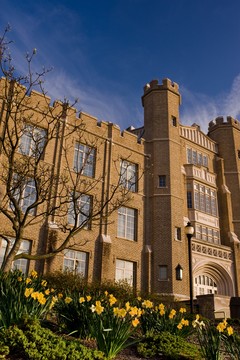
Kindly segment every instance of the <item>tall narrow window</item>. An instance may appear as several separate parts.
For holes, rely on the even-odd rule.
[[[172,126],[176,127],[177,125],[177,118],[174,116],[172,116]]]
[[[76,274],[80,274],[82,277],[86,278],[87,276],[88,262],[88,253],[80,251],[66,249],[64,252],[63,270],[66,271],[74,272]]]
[[[19,152],[24,155],[32,156],[37,158],[43,156],[44,148],[46,141],[47,135],[47,131],[44,129],[30,125],[26,125],[23,130],[22,133],[21,140],[20,138]]]
[[[168,279],[168,269],[167,265],[159,265],[159,275],[158,280],[163,281],[169,280]]]
[[[166,187],[166,175],[159,175],[159,187]]]
[[[35,183],[34,179],[27,179],[26,181],[22,181],[18,176],[19,175],[15,174],[12,186],[12,194],[15,199],[18,203],[22,211],[25,213],[30,206],[36,201],[37,192],[36,191]],[[33,209],[30,209],[29,213],[33,215],[36,213],[36,208],[31,208]],[[10,204],[11,209],[13,209],[13,203]]]
[[[115,281],[127,281],[130,286],[134,286],[135,280],[135,263],[130,261],[123,260],[117,259],[116,262]]]
[[[120,183],[126,188],[131,191],[136,192],[137,190],[137,165],[129,162],[125,160],[123,160],[122,162],[121,160],[121,165],[120,174],[121,178]]]
[[[71,200],[68,213],[68,223],[72,225],[76,225],[76,226],[85,228],[86,229],[90,229],[91,225],[90,218],[91,206],[92,198],[90,195],[82,194],[81,195],[77,194],[71,194]]]
[[[74,155],[74,163],[73,167],[75,171],[89,177],[94,177],[95,167],[95,154],[96,152],[94,148],[80,143],[76,142],[75,146]]]
[[[175,227],[175,240],[177,240],[181,241],[181,228],[179,227]]]
[[[136,222],[137,224],[136,217],[136,210],[131,208],[121,207],[118,211],[118,237],[126,238],[127,239],[132,240],[136,240]]]
[[[192,208],[192,192],[191,191],[187,191],[187,206],[188,208]]]

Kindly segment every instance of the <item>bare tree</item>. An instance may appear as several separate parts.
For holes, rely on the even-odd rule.
[[[27,74],[23,76],[19,75],[13,64],[9,49],[10,43],[7,39],[8,27],[0,39],[0,65],[2,76],[0,83],[0,217],[2,222],[7,225],[0,228],[0,237],[6,241],[6,250],[4,254],[1,269],[7,272],[11,267],[13,260],[23,258],[31,260],[43,260],[51,257],[75,244],[75,236],[88,227],[108,221],[109,215],[114,211],[128,202],[131,197],[131,184],[135,183],[137,179],[128,180],[128,186],[126,186],[125,166],[119,173],[118,181],[109,187],[106,194],[103,190],[103,177],[85,176],[87,172],[92,171],[92,165],[95,160],[97,148],[104,145],[105,140],[100,140],[88,132],[81,118],[76,116],[75,104],[71,104],[67,101],[56,101],[51,107],[50,99],[43,87],[44,79],[49,70],[43,69],[39,73],[32,70],[33,60],[36,54],[36,50],[26,56]],[[26,232],[30,229],[45,228],[45,242],[33,253],[18,253]],[[79,146],[79,157],[73,167],[72,163],[69,159],[76,146]],[[56,241],[49,235],[53,229],[61,234]],[[81,150],[82,144],[88,144]]]

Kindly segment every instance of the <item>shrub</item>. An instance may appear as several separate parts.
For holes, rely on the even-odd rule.
[[[37,276],[37,272],[33,271],[30,276],[26,278],[21,272],[16,270],[12,272],[0,272],[0,328],[6,328],[14,324],[21,324],[24,318],[30,318],[39,319],[44,317],[52,305],[54,299],[52,290],[47,288],[47,284],[45,280]]]
[[[158,333],[163,331],[167,331],[174,334],[184,337],[188,336],[193,330],[191,323],[188,319],[186,315],[186,309],[181,307],[178,311],[170,307],[167,307],[161,303],[157,306],[154,306],[153,302],[149,300],[145,300],[141,303],[144,310],[141,320],[141,323],[143,334],[145,334],[150,331],[154,333]]]
[[[105,359],[102,353],[96,350],[92,350],[85,347],[78,340],[68,340],[56,335],[49,330],[42,328],[38,322],[33,322],[31,323],[27,323],[20,327],[14,326],[4,330],[2,334],[4,343],[10,348],[10,355],[16,356],[17,355],[21,358],[35,360],[65,360],[63,359],[74,360],[79,359],[86,360]]]
[[[116,282],[106,281],[101,283],[96,281],[89,283],[80,274],[76,274],[72,272],[67,271],[63,272],[57,271],[52,273],[46,274],[45,277],[49,284],[59,293],[70,294],[76,291],[84,296],[86,295],[90,295],[93,297],[98,297],[102,295],[106,290],[109,293],[111,293],[121,301],[123,302],[132,301],[136,298],[132,287],[125,281]]]
[[[196,345],[188,343],[186,340],[179,336],[170,333],[165,331],[156,335],[148,333],[141,342],[140,341],[137,347],[137,350],[140,355],[144,357],[150,357],[162,355],[166,356],[170,359],[179,359],[200,360],[201,358],[198,348]]]

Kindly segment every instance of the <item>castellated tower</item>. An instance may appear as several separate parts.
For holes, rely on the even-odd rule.
[[[240,252],[239,248],[240,230],[240,148],[240,122],[232,117],[228,116],[226,120],[222,117],[218,117],[213,121],[209,123],[209,137],[218,143],[218,156],[217,163],[223,163],[224,165],[219,173],[218,180],[218,186],[219,192],[225,193],[225,202],[223,197],[218,196],[219,203],[219,211],[221,230],[222,243],[233,248],[233,253],[236,277],[236,292],[239,297],[240,289]]]
[[[148,258],[148,268],[151,273],[150,277],[151,281],[150,287],[153,292],[164,294],[173,295],[179,298],[184,298],[188,297],[188,261],[187,244],[184,233],[184,227],[187,222],[187,211],[185,197],[185,180],[182,169],[180,128],[179,119],[179,108],[181,101],[178,85],[168,79],[164,79],[160,85],[156,79],[152,81],[144,87],[144,94],[142,98],[142,102],[144,109],[144,137],[146,141],[146,177],[145,181],[146,211],[145,226],[146,250],[152,254]],[[181,281],[176,280],[176,269],[179,264],[184,269],[185,275]]]

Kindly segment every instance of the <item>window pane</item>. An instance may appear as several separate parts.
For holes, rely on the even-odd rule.
[[[74,157],[74,165],[73,167],[76,172],[81,173],[86,176],[92,177],[94,176],[95,160],[95,149],[86,145],[81,144],[76,142],[75,146]]]
[[[37,157],[41,156],[43,153],[44,148],[46,140],[47,131],[44,129],[39,128],[31,125],[26,125],[24,129],[23,128],[23,133],[20,140],[19,151],[21,153],[25,155]]]
[[[88,255],[86,252],[82,252],[74,250],[66,250],[64,251],[63,270],[66,271],[70,271],[75,273],[80,274],[85,278],[87,277],[88,257]]]
[[[118,236],[121,237],[131,240],[135,240],[136,236],[136,213],[135,209],[127,208],[123,207],[118,210]]]
[[[133,286],[134,280],[134,264],[133,262],[116,259],[116,265],[115,280],[117,281],[126,280],[129,284],[129,285]]]
[[[120,183],[129,190],[136,192],[137,190],[137,165],[124,160],[125,161],[121,161],[121,167],[120,174],[121,178]]]
[[[167,267],[166,265],[160,265],[159,268],[159,280],[168,280],[168,276]]]

